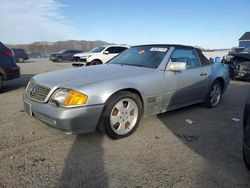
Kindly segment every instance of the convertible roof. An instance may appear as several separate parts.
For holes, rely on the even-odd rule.
[[[134,47],[149,46],[165,47],[171,48],[169,47],[180,48],[186,48],[195,49],[200,59],[203,66],[209,65],[213,63],[207,59],[202,52],[201,49],[191,46],[186,45],[174,44],[146,44],[148,45],[144,45],[132,46]]]
[[[185,45],[175,44],[147,44],[145,45],[137,45],[132,47],[146,46],[154,46],[169,47],[182,47],[189,48],[193,48],[198,49],[192,46]]]

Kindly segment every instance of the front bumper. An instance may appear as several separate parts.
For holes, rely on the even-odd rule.
[[[44,103],[39,103],[29,100],[25,93],[23,98],[25,111],[30,115],[51,126],[58,129],[70,134],[90,133],[95,131],[103,109],[104,104],[89,106],[80,107],[72,108],[68,108],[58,107],[52,104]]]
[[[248,71],[240,71],[242,72],[238,72],[237,78],[242,79],[250,79],[250,72]]]
[[[51,56],[50,55],[49,60],[54,61],[56,59],[55,56]]]
[[[86,66],[86,62],[74,62],[73,61],[72,66]]]

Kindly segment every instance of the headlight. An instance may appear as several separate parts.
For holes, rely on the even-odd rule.
[[[59,106],[66,106],[64,107],[71,106],[77,106],[86,104],[88,98],[87,95],[84,94],[77,91],[66,89],[59,89],[55,91],[50,100],[50,102],[56,103]]]
[[[79,58],[81,59],[87,59],[91,57],[93,55],[87,55],[89,56],[83,56]]]

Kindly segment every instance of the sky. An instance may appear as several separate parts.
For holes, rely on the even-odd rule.
[[[9,44],[25,44],[37,41],[45,41],[54,42],[60,40],[101,40],[113,43],[133,45],[159,43],[184,44],[198,46],[211,49],[220,48],[230,48],[238,45],[238,40],[244,32],[250,31],[250,0],[163,0],[78,0],[6,0],[0,0],[0,41]]]

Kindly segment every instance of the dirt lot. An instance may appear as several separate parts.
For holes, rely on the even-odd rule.
[[[250,187],[250,174],[244,167],[241,154],[242,132],[242,122],[235,122],[230,119],[234,117],[242,119],[243,106],[247,89],[249,84],[245,82],[231,82],[230,86],[223,98],[221,105],[215,109],[206,109],[201,104],[150,117],[144,119],[136,132],[128,138],[114,141],[98,133],[77,136],[73,135],[65,135],[59,131],[51,128],[24,113],[22,102],[22,94],[27,81],[35,74],[43,72],[71,67],[71,63],[51,63],[45,60],[39,60],[21,64],[22,77],[6,84],[0,96],[0,187],[132,187]],[[195,122],[189,126],[184,120],[188,118]]]

